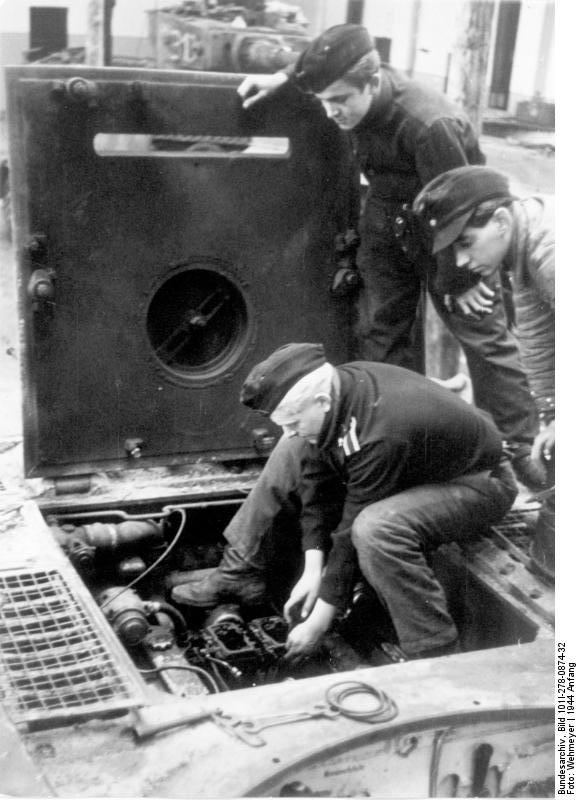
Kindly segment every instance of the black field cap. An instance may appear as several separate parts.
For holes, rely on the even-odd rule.
[[[433,237],[432,253],[435,254],[449,246],[459,237],[478,205],[489,200],[508,199],[512,197],[506,176],[490,168],[483,166],[466,166],[453,169],[441,174],[428,183],[417,196],[413,203],[413,211],[417,214],[430,226]]]
[[[296,63],[294,75],[298,85],[304,90],[315,93],[322,92],[330,85],[341,78],[355,63],[374,48],[374,43],[367,29],[360,25],[342,24],[330,28],[311,42],[308,46],[300,55]]]
[[[326,360],[323,344],[299,343],[291,343],[278,348],[265,360],[256,365],[251,371],[242,386],[240,399],[243,404],[264,414],[271,414],[286,394],[301,378],[325,364]]]

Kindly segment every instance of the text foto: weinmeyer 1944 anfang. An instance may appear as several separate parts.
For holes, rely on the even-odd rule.
[[[574,702],[575,662],[567,661],[565,642],[559,642],[557,646],[557,671],[556,694],[557,731],[560,736],[558,740],[557,749],[559,760],[557,794],[574,795],[574,763],[575,741],[575,707]]]

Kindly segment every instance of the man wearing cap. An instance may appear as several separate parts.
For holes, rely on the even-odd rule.
[[[476,404],[490,413],[511,447],[517,474],[525,482],[538,487],[543,476],[535,474],[529,460],[530,444],[537,428],[536,414],[519,358],[517,343],[508,330],[501,288],[497,279],[476,284],[467,271],[456,271],[451,260],[437,263],[413,241],[407,249],[407,237],[397,238],[403,205],[410,204],[423,185],[442,172],[467,164],[483,164],[485,159],[468,118],[436,90],[409,79],[387,65],[382,66],[372,38],[363,25],[335,25],[311,42],[292,67],[273,75],[248,76],[238,88],[246,109],[290,84],[318,97],[328,115],[348,136],[360,169],[370,183],[360,223],[360,245],[356,259],[363,279],[359,308],[360,357],[423,371],[421,347],[417,339],[417,310],[423,281],[440,316],[459,341],[466,355]],[[444,299],[458,296],[458,307]]]
[[[401,647],[411,659],[457,651],[459,638],[441,587],[425,556],[444,542],[472,537],[503,517],[514,501],[517,487],[508,461],[503,456],[500,435],[490,418],[443,387],[417,373],[392,365],[358,361],[335,367],[326,361],[322,344],[286,344],[252,369],[242,388],[241,399],[246,406],[267,415],[285,430],[253,489],[224,532],[227,543],[221,563],[215,570],[200,570],[189,581],[172,589],[174,602],[206,609],[231,600],[255,607],[266,598],[267,551],[293,528],[301,529],[304,568],[283,609],[287,621],[297,622],[289,633],[287,655],[297,659],[313,651],[338,614],[346,609],[359,568],[391,615]]]
[[[413,209],[430,233],[431,253],[436,254],[451,250],[458,269],[466,269],[485,281],[501,271],[512,284],[517,334],[519,339],[522,359],[539,414],[541,428],[533,442],[531,457],[540,469],[547,465],[551,482],[554,461],[555,433],[555,235],[553,198],[533,197],[522,199],[512,196],[507,178],[496,170],[479,166],[468,166],[454,169],[438,176],[425,186],[414,201]],[[555,505],[551,493],[548,498],[549,510]]]

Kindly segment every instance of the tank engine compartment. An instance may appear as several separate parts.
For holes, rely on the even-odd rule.
[[[0,573],[3,705],[58,795],[127,794],[144,797],[152,780],[157,796],[189,796],[193,784],[197,796],[239,796],[239,774],[233,769],[216,774],[224,754],[234,763],[252,764],[242,781],[249,796],[289,796],[382,794],[384,768],[397,796],[422,796],[428,779],[431,796],[553,796],[549,766],[552,729],[549,710],[537,688],[545,686],[552,638],[553,588],[531,569],[528,554],[537,510],[534,504],[518,509],[468,549],[446,548],[434,556],[434,568],[445,587],[466,653],[406,663],[386,614],[364,586],[358,586],[349,607],[311,659],[294,666],[283,659],[287,627],[280,612],[294,576],[282,554],[269,585],[270,602],[250,612],[229,603],[209,612],[174,606],[169,590],[193,571],[218,565],[224,542],[222,532],[246,494],[252,478],[239,472],[234,475],[235,487],[175,499],[174,486],[163,499],[123,502],[135,477],[113,480],[114,500],[100,486],[87,497],[51,494],[30,512],[24,507],[13,510],[12,527],[2,529],[6,569]],[[268,728],[256,738],[250,732],[251,720],[311,710],[341,683],[369,686],[381,705],[375,722],[342,716]],[[177,766],[183,757],[192,772],[178,773]],[[35,786],[34,795],[43,795],[45,787]],[[198,728],[198,719],[216,722]]]
[[[398,645],[392,623],[367,584],[359,581],[349,607],[313,657],[295,666],[284,659],[288,626],[282,615],[282,607],[300,570],[298,540],[289,538],[282,549],[275,551],[267,577],[268,603],[250,610],[230,602],[208,611],[175,604],[171,599],[171,588],[188,580],[192,571],[217,567],[224,547],[222,532],[243,498],[225,495],[217,499],[169,504],[157,510],[50,511],[45,518],[53,537],[83,580],[115,634],[146,681],[160,684],[164,690],[184,697],[221,692],[318,675],[401,662],[407,659]],[[469,555],[456,546],[442,548],[431,560],[444,586],[466,651],[533,641],[548,625],[546,609],[535,615],[539,592],[546,598],[548,589],[531,567],[527,554],[537,515],[535,504],[514,511],[472,549],[490,563],[495,578],[508,580],[514,570],[517,588],[522,594],[521,572],[532,585],[520,606],[508,601],[507,593],[495,592],[486,578],[472,570]]]
[[[225,544],[219,531],[240,501],[228,499],[203,509],[174,506],[149,517],[117,511],[108,512],[96,522],[79,514],[73,522],[49,515],[48,520],[52,534],[86,584],[114,632],[147,680],[159,680],[166,690],[184,696],[218,692],[400,660],[403,654],[393,644],[374,642],[362,653],[340,633],[331,634],[315,658],[296,668],[283,659],[288,626],[282,616],[282,606],[290,588],[295,567],[278,571],[266,605],[248,610],[232,603],[221,605],[209,612],[175,605],[170,598],[170,588],[185,581],[192,570],[216,567]],[[357,603],[367,602],[360,589]],[[278,558],[273,568],[280,570]]]

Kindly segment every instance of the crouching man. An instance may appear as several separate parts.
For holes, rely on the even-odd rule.
[[[261,603],[266,593],[266,542],[287,531],[288,523],[301,524],[304,568],[283,609],[287,621],[295,623],[288,636],[287,657],[295,660],[312,653],[339,613],[347,608],[359,569],[391,615],[401,647],[411,659],[457,651],[459,638],[441,586],[427,561],[426,553],[451,540],[464,541],[501,519],[511,506],[518,490],[509,463],[502,453],[501,437],[490,418],[429,379],[400,367],[372,362],[353,362],[335,367],[327,362],[322,344],[285,344],[251,371],[241,390],[242,403],[267,415],[285,430],[252,491],[226,529],[227,546],[218,568],[200,571],[190,582],[173,588],[174,602],[207,608],[232,600],[248,605]]]

